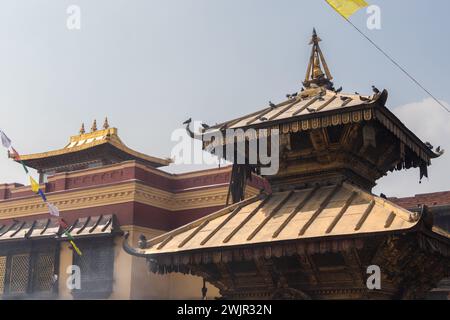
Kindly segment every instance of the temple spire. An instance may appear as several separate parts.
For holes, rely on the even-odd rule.
[[[79,133],[80,135],[85,134],[85,127],[83,122],[81,125],[80,131],[79,129]]]
[[[108,129],[109,127],[108,119],[106,116],[105,118],[103,126],[103,129]]]
[[[91,128],[91,132],[93,132],[97,131],[97,124],[95,119],[94,121]]]
[[[315,28],[313,31],[312,38],[309,45],[312,45],[312,49],[306,73],[304,84],[305,88],[309,88],[313,85],[320,87],[325,87],[328,89],[332,89],[333,85],[331,81],[333,78],[330,72],[318,42],[323,41],[318,37]]]

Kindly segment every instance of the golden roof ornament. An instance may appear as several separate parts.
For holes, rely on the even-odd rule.
[[[312,45],[312,49],[306,73],[305,80],[303,84],[305,88],[309,88],[313,85],[320,87],[324,87],[328,89],[333,89],[333,84],[331,81],[333,78],[331,74],[322,52],[318,43],[322,40],[318,37],[315,28],[313,30],[312,38],[309,45]]]
[[[104,128],[105,130],[109,128],[110,127],[108,122],[108,118],[106,116],[105,118],[103,126],[103,130]]]
[[[91,132],[93,132],[97,131],[97,124],[95,119],[94,121],[91,128]]]
[[[85,134],[85,127],[83,122],[81,125],[80,131],[79,129],[79,133],[80,135]]]

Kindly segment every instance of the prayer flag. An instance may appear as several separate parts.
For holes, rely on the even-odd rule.
[[[336,11],[346,19],[347,19],[359,10],[368,6],[367,2],[363,0],[326,0],[327,3]]]
[[[41,189],[39,189],[38,193],[41,197],[43,200],[43,201],[47,203],[47,199],[44,193]]]
[[[57,207],[51,203],[47,202],[47,204],[50,215],[54,216],[59,217],[59,211]],[[45,195],[44,196],[45,198]]]
[[[30,177],[31,190],[36,193],[40,192],[39,191],[39,185],[30,175],[29,179]]]
[[[6,149],[9,149],[11,146],[11,141],[6,135],[3,131],[0,130],[0,136],[2,144]]]
[[[71,241],[75,240],[74,239],[71,234],[67,231],[64,231],[64,236],[65,234],[67,238]]]
[[[82,256],[82,252],[80,250],[71,239],[70,242],[70,243],[75,251],[76,251],[79,256]]]

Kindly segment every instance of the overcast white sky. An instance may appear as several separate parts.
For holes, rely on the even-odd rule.
[[[189,117],[211,123],[219,122],[262,108],[269,100],[280,101],[286,93],[297,91],[304,76],[310,48],[308,44],[312,28],[316,27],[322,40],[322,47],[338,87],[342,85],[347,92],[371,93],[370,86],[374,84],[390,91],[389,107],[423,139],[450,149],[449,115],[442,110],[372,47],[321,0],[308,1],[302,0],[65,0],[3,0],[0,13],[0,127],[10,136],[21,153],[33,153],[64,147],[70,135],[77,133],[82,121],[88,128],[95,117],[100,124],[107,115],[112,125],[118,127],[122,139],[131,147],[149,154],[163,157],[169,156],[172,145],[169,134]],[[450,102],[449,80],[450,64],[448,59],[450,26],[446,23],[450,5],[447,0],[420,1],[416,0],[368,1],[382,8],[382,29],[366,32],[397,59],[442,101]],[[390,196],[412,194],[450,189],[449,154],[434,162],[430,170],[430,179],[418,185],[418,171],[395,173],[381,180],[375,192],[383,192]],[[6,155],[0,157],[0,182],[26,182],[20,167],[7,159]],[[66,27],[67,7],[74,4],[81,8],[81,31],[69,31]],[[351,19],[355,24],[364,28],[367,16],[363,10]]]

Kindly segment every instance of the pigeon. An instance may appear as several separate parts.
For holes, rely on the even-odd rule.
[[[359,93],[357,92],[355,92],[355,95],[359,95]]]
[[[342,92],[343,88],[341,87],[339,87],[336,91],[335,89],[335,93],[339,93]]]
[[[430,149],[434,149],[433,144],[432,146],[430,142],[426,142],[425,145]]]
[[[291,99],[291,94],[286,94],[286,98]]]
[[[346,96],[342,96],[339,98],[343,101],[346,101],[352,98]]]
[[[381,193],[380,196],[381,198],[386,199],[387,199],[387,196],[383,193]]]
[[[292,94],[291,93],[291,97],[297,97],[298,95],[298,93],[296,92]]]
[[[370,101],[370,99],[362,96],[360,96],[360,100],[363,101],[368,102],[366,101]]]
[[[265,117],[262,117],[258,120],[262,121],[266,121],[269,120]]]
[[[372,84],[372,89],[375,94],[379,94],[380,92],[378,88],[377,88],[373,85]]]
[[[210,126],[206,124],[202,124],[204,123],[201,124],[204,129],[206,129],[210,128]]]
[[[306,108],[308,112],[309,112],[311,113],[316,112],[316,110],[311,108]]]
[[[277,106],[271,101],[269,101],[269,104],[271,108],[273,108]]]
[[[185,124],[183,125],[190,124],[192,122],[192,118],[190,118],[182,123]]]
[[[439,145],[436,149],[436,153],[440,154],[438,155],[442,155],[446,152],[444,151],[446,150],[442,149],[441,148]]]

